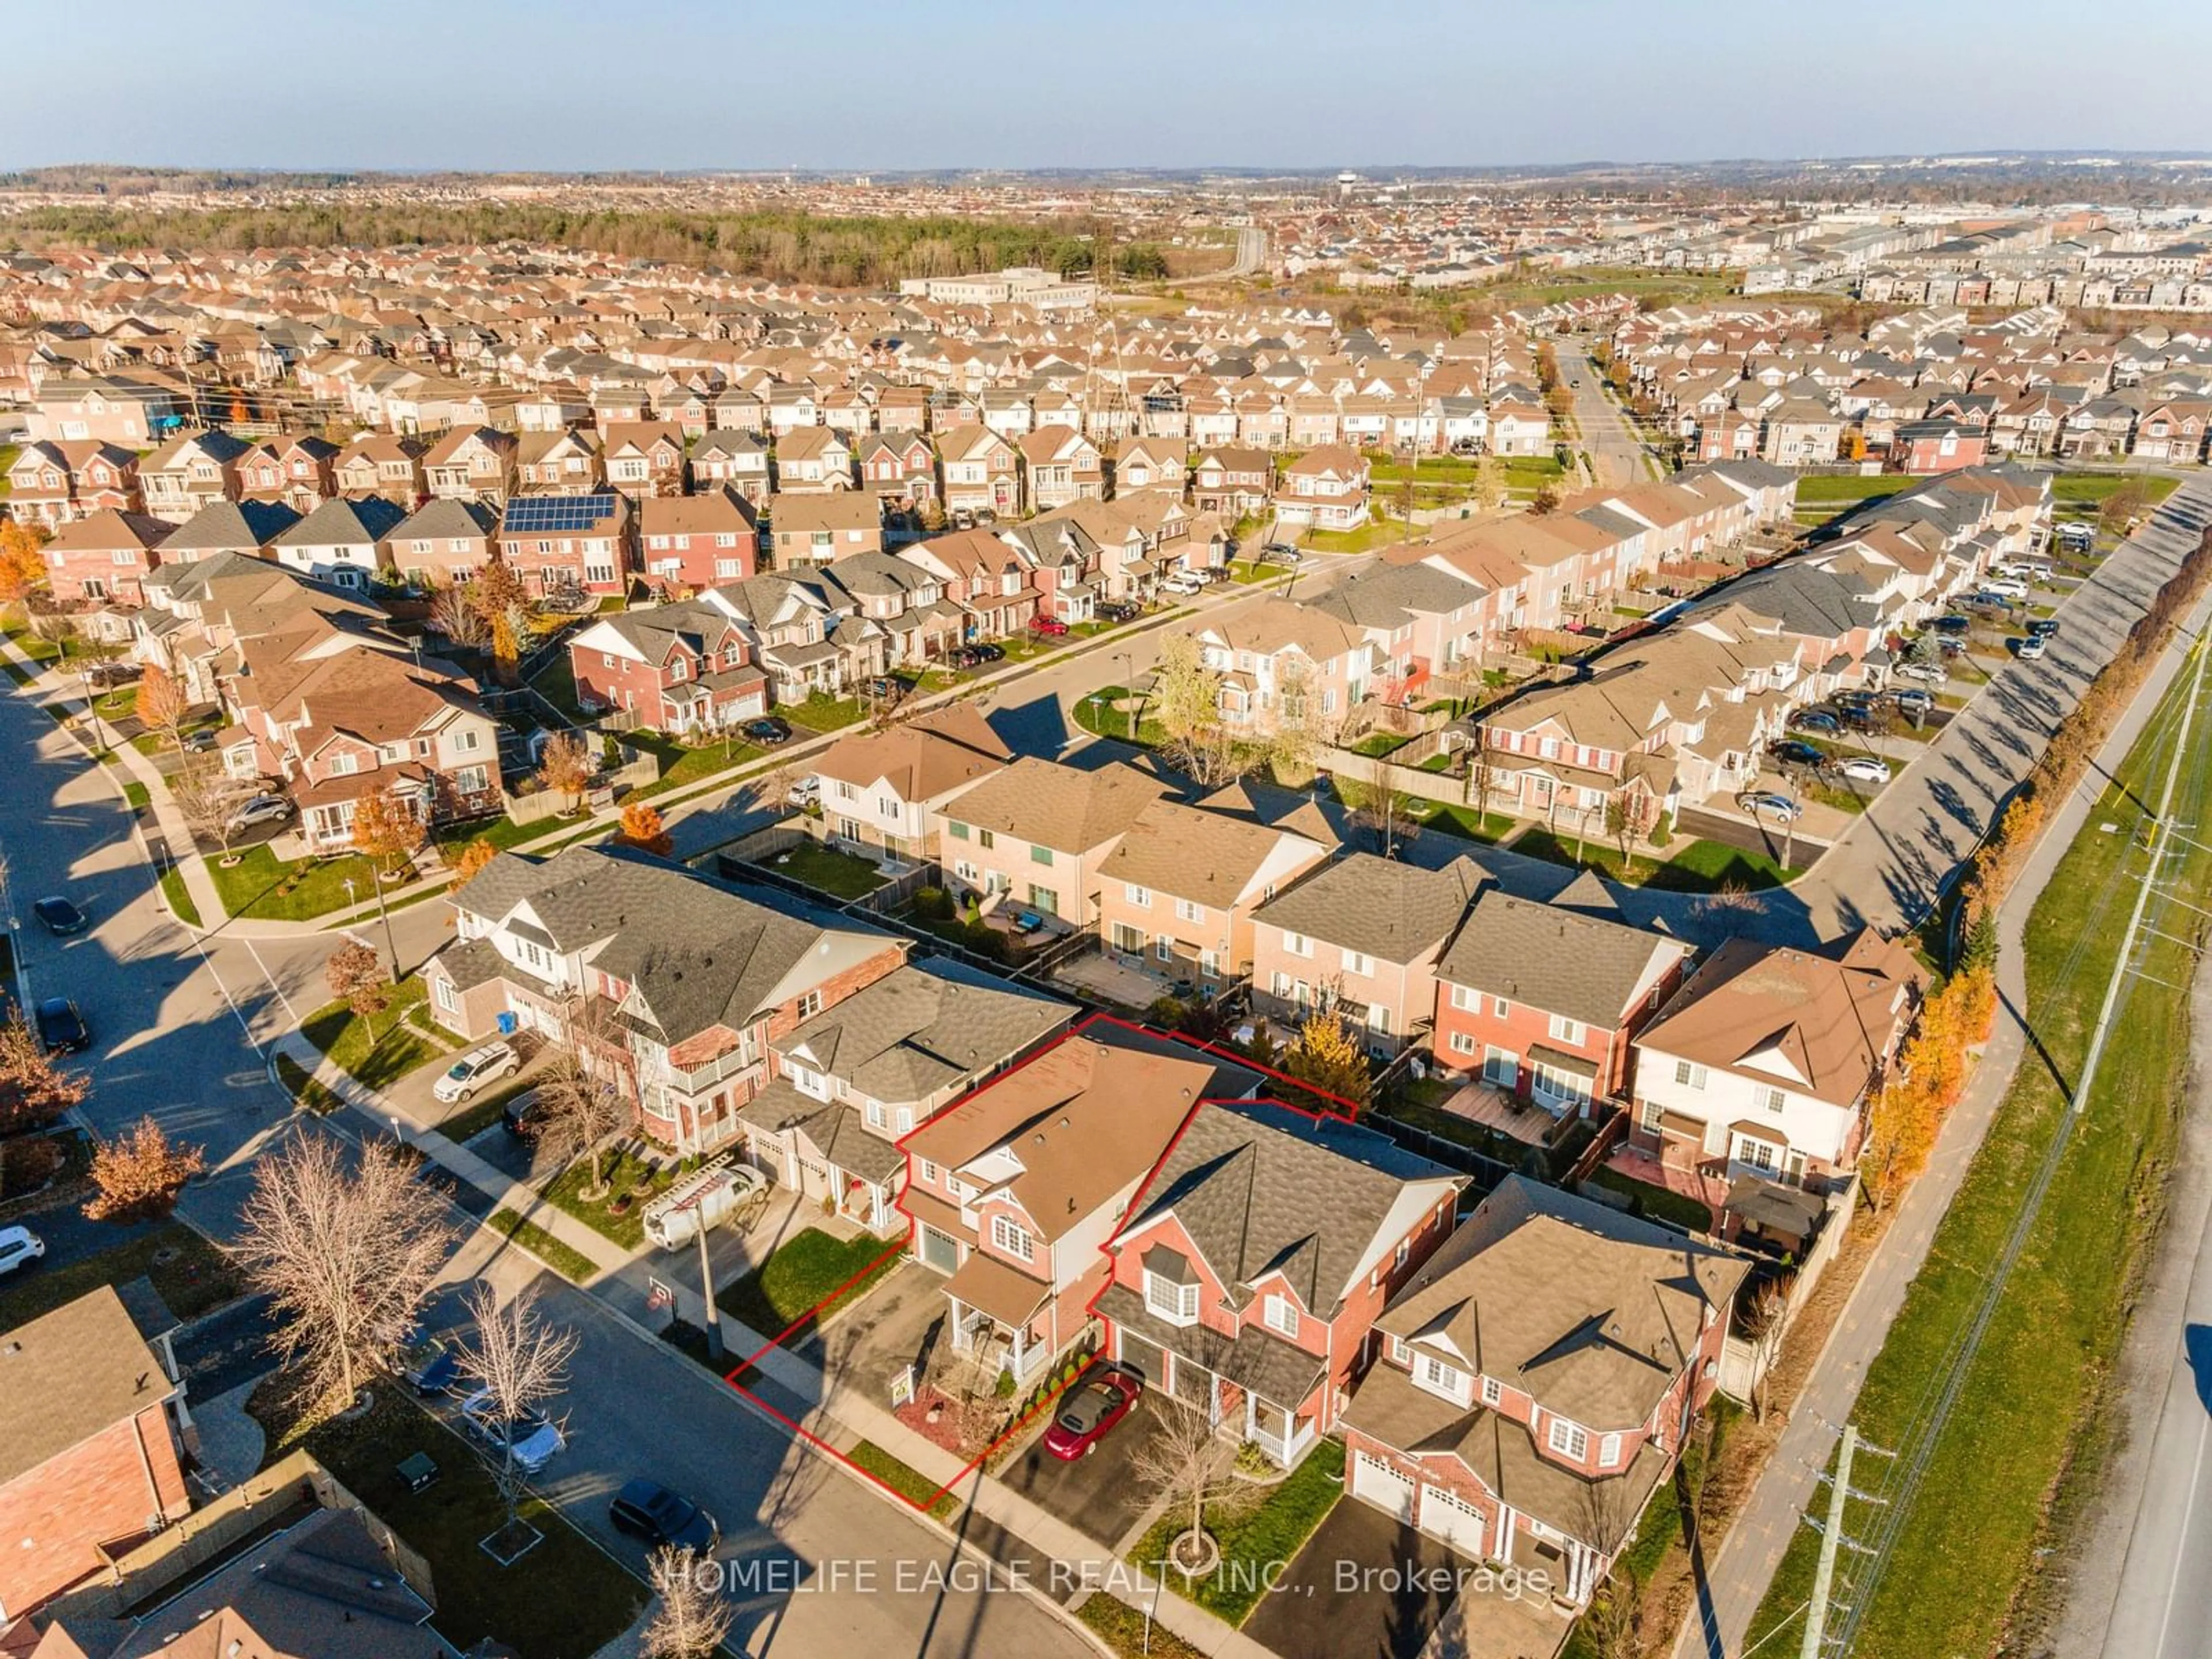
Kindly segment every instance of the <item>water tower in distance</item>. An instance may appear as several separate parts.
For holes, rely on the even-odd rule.
[[[1337,185],[1340,200],[1351,200],[1361,181],[1359,175],[1351,170],[1340,173],[1337,180]]]

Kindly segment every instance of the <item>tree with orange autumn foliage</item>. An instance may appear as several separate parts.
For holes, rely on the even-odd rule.
[[[21,601],[47,580],[47,566],[43,550],[46,537],[38,527],[10,520],[0,522],[0,600],[11,604]]]
[[[623,809],[617,840],[620,842],[665,858],[672,856],[674,844],[661,814],[649,802],[632,801]]]
[[[1917,1025],[1902,1046],[1892,1073],[1874,1103],[1861,1168],[1869,1199],[1877,1211],[1889,1207],[1924,1169],[1943,1121],[1963,1093],[1968,1073],[1968,1051],[1986,1039],[1995,1016],[1996,995],[1993,963],[1981,960],[1955,973],[1925,1000]]]

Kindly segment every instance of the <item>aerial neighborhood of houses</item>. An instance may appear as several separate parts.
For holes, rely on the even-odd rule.
[[[1314,1653],[1289,1595],[1231,1601],[1187,1556],[1228,1548],[1237,1504],[1311,1509],[1272,1569],[1322,1584],[1326,1553],[1435,1559],[1513,1592],[1448,1595],[1417,1616],[1494,1659],[1558,1653],[1711,1443],[1707,1425],[1817,1342],[1814,1291],[1842,1249],[1941,974],[1901,881],[1846,865],[1877,839],[1954,830],[1887,806],[2000,675],[2027,676],[2134,522],[2069,506],[2065,467],[2130,464],[2168,491],[2212,433],[2212,252],[2184,225],[2091,212],[1559,215],[1389,197],[1351,176],[1225,224],[1265,227],[1268,276],[1180,306],[1021,265],[872,291],[552,247],[295,247],[0,255],[0,495],[9,666],[159,835],[164,909],[219,949],[226,923],[327,957],[322,1014],[256,1032],[309,1131],[325,1109],[482,1195],[506,1263],[540,1262],[730,1410],[701,1433],[802,1438],[866,1477],[835,1499],[933,1527],[965,1504],[1015,1547],[1159,1568],[1171,1651]],[[38,1285],[49,1229],[0,1200],[0,1656],[443,1656],[477,1578],[436,1555],[425,1516],[481,1470],[407,1399],[230,1471],[230,1423],[149,1258],[20,1320],[10,1285]],[[412,1310],[374,1337],[509,1497],[632,1396],[628,1359],[569,1367],[576,1428],[539,1399],[511,1408]],[[573,1524],[666,1543],[759,1532],[750,1514],[707,1515],[711,1457],[680,1480],[692,1502],[594,1463],[581,1498],[508,1504],[495,1539]],[[1480,295],[1589,266],[1744,273],[1722,292],[1652,305],[1603,286],[1482,310]],[[305,1015],[322,956],[262,970]]]

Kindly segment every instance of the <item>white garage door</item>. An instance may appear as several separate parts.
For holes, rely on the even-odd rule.
[[[1484,1522],[1481,1512],[1445,1488],[1425,1485],[1420,1489],[1419,1528],[1462,1554],[1480,1559],[1482,1553]]]
[[[1401,1522],[1413,1520],[1416,1485],[1412,1479],[1363,1451],[1356,1454],[1352,1490],[1354,1496],[1370,1503]]]

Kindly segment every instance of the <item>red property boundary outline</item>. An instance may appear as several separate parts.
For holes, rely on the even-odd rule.
[[[896,1206],[909,1221],[908,1231],[726,1372],[724,1382],[796,1437],[834,1459],[885,1493],[926,1516],[963,1484],[1001,1448],[1024,1433],[1039,1415],[1048,1411],[1073,1382],[1054,1389],[933,1492],[920,1500],[896,1487],[763,1397],[739,1378],[762,1370],[759,1362],[771,1349],[783,1348],[794,1334],[818,1323],[822,1315],[912,1243],[915,1219],[903,1206],[903,1188]],[[1151,1039],[1193,1048],[1307,1094],[1336,1103],[1343,1111],[1316,1111],[1280,1101],[1224,1103],[1234,1104],[1264,1103],[1320,1121],[1356,1122],[1359,1109],[1355,1102],[1209,1042],[1179,1033],[1164,1032],[1103,1012],[1090,1014],[1003,1073],[997,1073],[943,1109],[949,1111],[973,1094],[1002,1082],[1069,1040],[1103,1024]],[[1207,1097],[1201,1094],[1135,1190],[1139,1200],[1150,1188]],[[1085,1309],[1091,1313],[1108,1285],[1102,1285]],[[904,1138],[894,1146],[904,1152]]]

